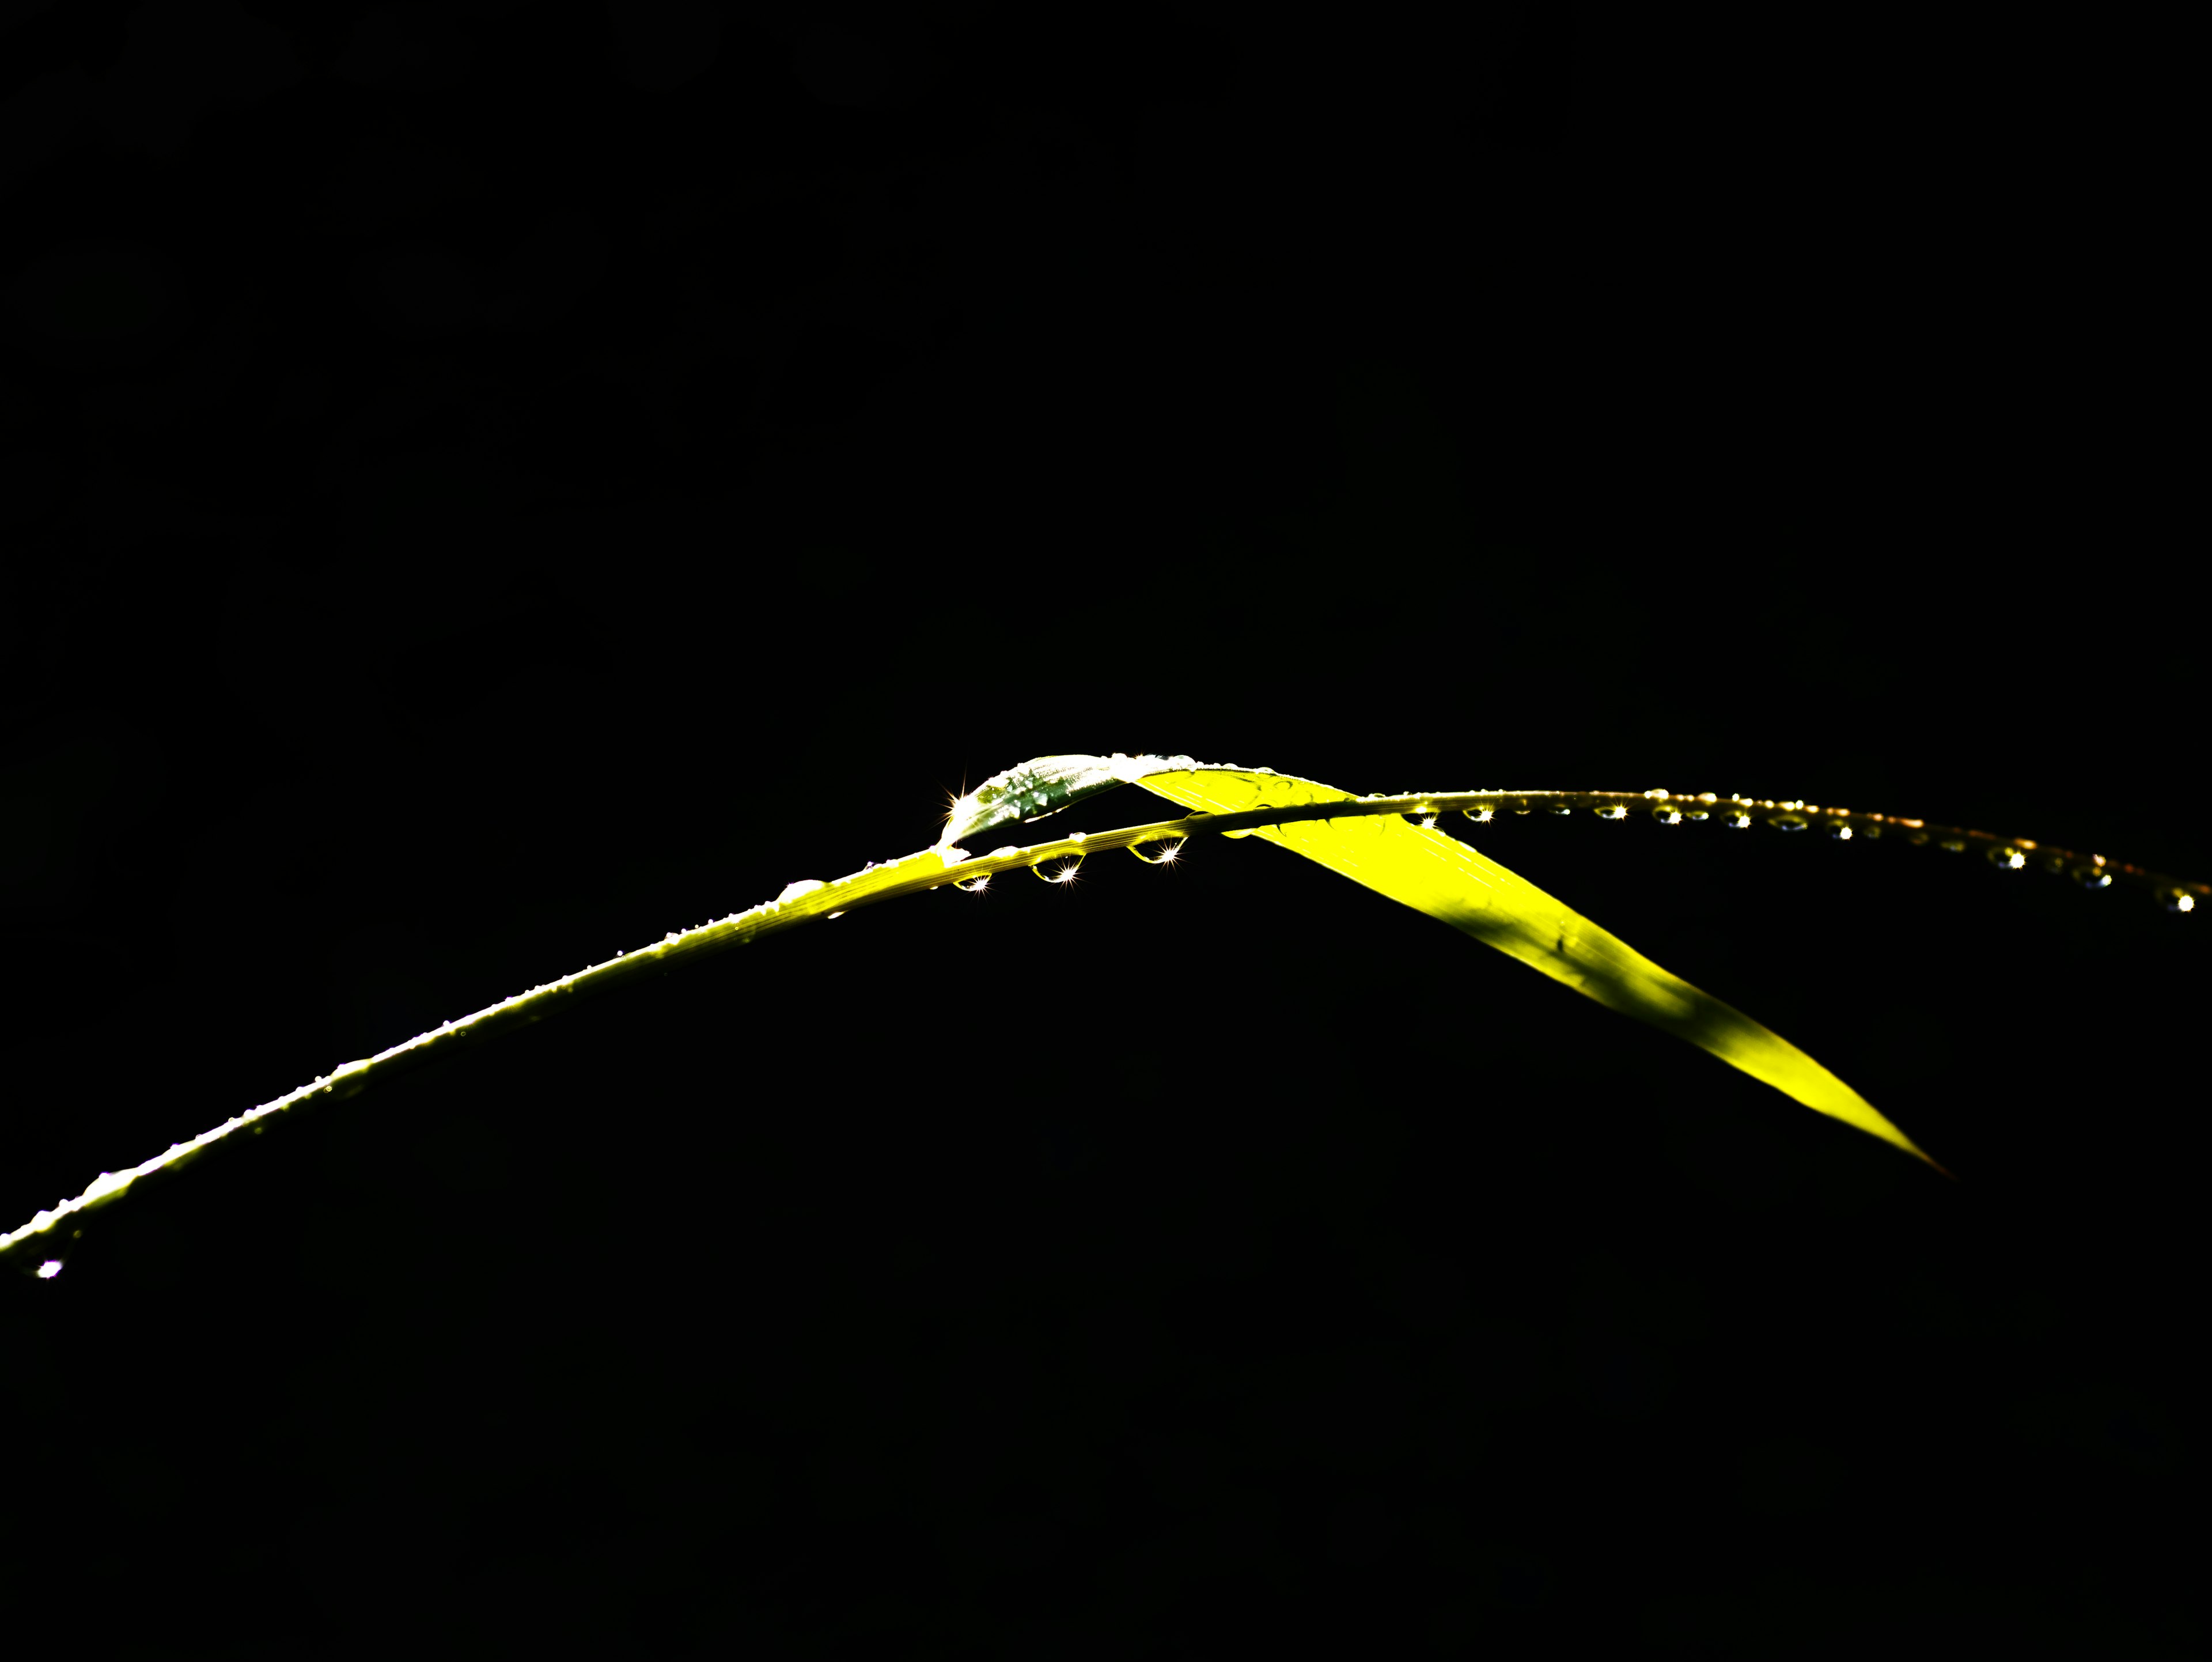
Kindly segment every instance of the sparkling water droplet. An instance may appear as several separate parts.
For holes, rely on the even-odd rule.
[[[981,892],[990,881],[990,874],[984,874],[972,879],[956,880],[952,886],[967,892],[975,893]]]
[[[1598,818],[1611,820],[1626,819],[1626,808],[1618,804],[1601,804],[1595,807],[1594,811]]]
[[[1052,869],[1048,872],[1044,862],[1034,863],[1030,868],[1033,873],[1047,882],[1059,884],[1073,883],[1084,858],[1081,854],[1059,858],[1050,863]]]
[[[1996,845],[1987,850],[1986,858],[2001,869],[2024,869],[2027,864],[2026,855],[2020,849],[2008,845]]]
[[[1748,811],[1740,808],[1731,810],[1726,823],[1734,828],[1747,828],[1753,823]]]
[[[823,880],[797,880],[787,885],[776,898],[777,903],[781,904],[828,886]]]
[[[1840,841],[1850,840],[1854,835],[1854,828],[1846,821],[1839,819],[1832,823],[1830,831],[1830,835],[1833,839]]]
[[[2094,865],[2081,865],[2074,868],[2071,874],[2076,882],[2087,888],[2094,890],[2108,887],[2111,882],[2110,874]]]
[[[1767,816],[1766,822],[1777,829],[1786,831],[1797,831],[1807,828],[1809,822],[1803,815],[1792,813],[1782,813]]]
[[[2164,889],[2160,895],[2165,909],[2172,912],[2185,913],[2192,912],[2196,908],[2196,897],[2187,891],[2178,886]]]
[[[1964,838],[1946,837],[1940,841],[1939,845],[1944,851],[1957,852],[1964,852],[1968,845]]]
[[[1128,844],[1130,852],[1146,863],[1157,864],[1171,862],[1180,858],[1182,839],[1180,836],[1155,839],[1152,845],[1161,849],[1156,855],[1145,853],[1142,844]]]
[[[1680,824],[1684,817],[1682,810],[1670,805],[1660,804],[1653,807],[1650,812],[1652,819],[1659,825],[1672,825]],[[1705,816],[1701,812],[1694,816],[1700,819]]]
[[[1665,801],[1671,794],[1663,789],[1649,789],[1643,794],[1646,799],[1656,801]]]
[[[1572,809],[1571,805],[1561,803],[1546,804],[1546,811],[1555,815],[1566,815],[1571,813]]]

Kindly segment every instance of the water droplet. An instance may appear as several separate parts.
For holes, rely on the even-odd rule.
[[[1462,811],[1463,816],[1477,823],[1487,823],[1494,818],[1495,804],[1480,804],[1475,807]]]
[[[2024,852],[2014,847],[2002,844],[1994,846],[1987,851],[1986,857],[1991,863],[2002,869],[2023,869],[2027,863]]]
[[[1030,868],[1035,874],[1047,882],[1064,885],[1073,881],[1084,858],[1083,855],[1078,854],[1051,861],[1049,871],[1045,862],[1033,863]]]
[[[1643,793],[1646,799],[1658,801],[1667,800],[1671,794],[1663,789],[1650,789]]]
[[[1568,815],[1573,811],[1571,805],[1561,803],[1546,804],[1546,811],[1555,815]]]
[[[1726,823],[1734,828],[1747,828],[1752,823],[1751,818],[1747,811],[1738,808],[1731,811]]]
[[[1233,839],[1241,839],[1248,837],[1253,834],[1251,829],[1227,830],[1219,834],[1224,837]]]
[[[1779,830],[1786,831],[1797,831],[1807,828],[1809,822],[1803,815],[1793,813],[1782,813],[1767,816],[1766,823]]]
[[[1174,861],[1180,857],[1182,837],[1154,839],[1154,846],[1161,848],[1156,855],[1145,853],[1142,845],[1134,843],[1128,845],[1130,852],[1146,863],[1157,864]]]
[[[956,880],[952,886],[966,892],[975,893],[981,892],[990,881],[990,874],[985,874],[969,880]]]
[[[1853,827],[1846,821],[1839,819],[1832,824],[1830,834],[1834,840],[1842,841],[1850,840],[1854,835]]]
[[[787,885],[776,898],[777,904],[781,904],[828,886],[823,880],[797,880]]]
[[[2192,912],[2196,908],[2196,897],[2185,890],[2177,886],[2166,888],[2160,894],[2166,910],[2180,913]]]
[[[1957,852],[1964,852],[1967,845],[1964,838],[1946,837],[1940,841],[1939,845],[1944,851]]]
[[[2075,881],[2087,888],[2095,890],[2108,887],[2111,882],[2111,874],[2091,864],[2074,867],[2071,874]]]
[[[1626,809],[1620,804],[1601,804],[1595,807],[1594,811],[1598,818],[1611,820],[1626,819]]]
[[[1670,805],[1661,804],[1654,806],[1650,812],[1654,821],[1659,825],[1672,825],[1680,824],[1684,817],[1681,810]],[[1701,813],[1694,816],[1702,819],[1705,816]]]

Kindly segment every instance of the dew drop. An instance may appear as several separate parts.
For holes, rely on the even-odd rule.
[[[1647,800],[1663,801],[1669,797],[1670,793],[1663,789],[1649,789],[1643,794]]]
[[[2196,896],[2179,887],[2170,887],[2161,891],[2160,897],[2166,910],[2171,912],[2184,913],[2192,912],[2196,908]]]
[[[1678,825],[1682,822],[1684,815],[1681,810],[1670,805],[1654,805],[1650,812],[1654,823],[1668,825]],[[1701,812],[1693,816],[1701,819],[1705,817]]]
[[[1546,804],[1546,811],[1556,815],[1568,815],[1573,811],[1571,805],[1561,803]]]
[[[1726,823],[1734,828],[1747,828],[1752,823],[1751,818],[1747,811],[1739,808],[1731,811]]]
[[[1833,823],[1830,830],[1830,835],[1834,840],[1842,841],[1850,840],[1854,836],[1854,829],[1848,822],[1839,819]]]
[[[1182,838],[1178,837],[1155,839],[1156,845],[1165,844],[1156,855],[1145,853],[1141,845],[1133,843],[1127,846],[1130,852],[1146,863],[1155,864],[1168,863],[1177,860],[1180,856]]]
[[[1043,863],[1032,864],[1030,870],[1042,880],[1050,883],[1065,885],[1073,882],[1085,856],[1079,854],[1053,861],[1049,873]]]
[[[2108,887],[2111,882],[2111,874],[2090,864],[2074,867],[2071,874],[2075,880],[2086,888],[2095,890]]]
[[[1965,839],[1955,837],[1945,837],[1940,841],[1939,845],[1944,851],[1957,852],[1964,852],[1966,847],[1966,843]]]
[[[966,892],[981,893],[990,881],[990,874],[984,874],[969,880],[956,880],[952,886]]]
[[[776,898],[777,904],[781,904],[827,886],[823,880],[797,880],[787,885]]]
[[[1777,829],[1786,831],[1797,831],[1807,828],[1809,822],[1803,815],[1792,813],[1782,813],[1767,816],[1765,822]]]
[[[1626,808],[1618,804],[1602,804],[1595,807],[1594,812],[1599,818],[1610,820],[1626,819]]]
[[[1996,845],[1987,850],[1986,858],[2001,869],[2023,869],[2027,864],[2026,855],[2019,849],[2007,845]]]

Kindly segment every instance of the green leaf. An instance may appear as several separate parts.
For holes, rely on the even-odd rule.
[[[1365,814],[1338,819],[1312,819],[1249,831],[1467,933],[1608,1008],[1674,1034],[1811,1108],[1875,1135],[1944,1171],[1873,1106],[1833,1074],[1765,1026],[1661,967],[1568,906],[1462,843],[1393,814]],[[1279,774],[1194,766],[1188,770],[1133,772],[1133,782],[1189,810],[1225,814],[1356,799],[1331,787]]]

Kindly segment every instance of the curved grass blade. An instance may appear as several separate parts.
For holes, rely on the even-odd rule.
[[[1251,832],[1467,933],[1607,1007],[1680,1037],[1809,1107],[1888,1141],[1951,1176],[1875,1108],[1826,1068],[1756,1021],[1672,974],[1552,896],[1449,836],[1391,815],[1364,814],[1339,819],[1311,819],[1254,829]],[[1279,774],[1195,766],[1188,770],[1135,771],[1133,782],[1188,809],[1226,814],[1355,799],[1327,785]]]

